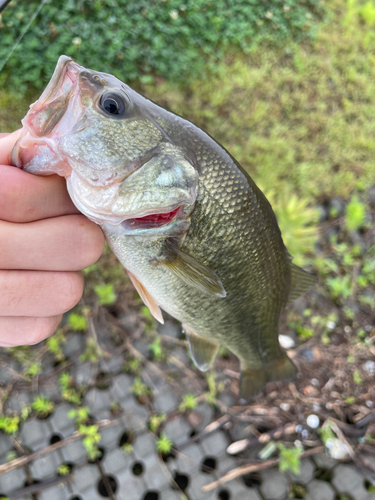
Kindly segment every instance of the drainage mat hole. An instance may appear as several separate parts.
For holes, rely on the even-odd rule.
[[[71,497],[70,496],[70,500],[83,500],[82,497],[76,495]]]
[[[191,438],[195,437],[198,433],[194,428],[190,433],[190,438]]]
[[[108,476],[105,476],[106,480],[105,482],[102,477],[98,483],[98,487],[97,488],[100,495],[104,497],[110,497],[111,493],[115,493],[117,489],[117,483],[114,477],[110,475],[106,475]],[[107,483],[108,485],[112,491],[108,491],[107,487]]]
[[[59,434],[53,434],[50,439],[49,444],[52,445],[62,440],[62,436]]]
[[[208,474],[213,473],[216,468],[216,459],[213,457],[206,457],[203,461],[201,465],[201,471]]]
[[[366,490],[370,492],[371,493],[375,493],[375,482],[369,481],[370,480],[365,480],[364,487],[365,485]]]
[[[171,459],[175,458],[176,456],[176,454],[172,448],[171,451],[167,454],[165,454],[161,453],[160,455],[163,461],[163,462],[167,462]]]
[[[146,492],[142,500],[159,500],[159,493],[155,491],[150,491]]]
[[[332,478],[333,478],[332,471],[329,471],[331,470],[321,468],[317,468],[314,474],[314,478],[322,481],[331,482]]]
[[[179,473],[180,472],[175,472],[174,478],[173,478],[175,483],[182,492],[184,492],[188,486],[189,482],[189,478],[187,475]]]
[[[132,431],[128,430],[127,431],[123,431],[125,432],[121,435],[119,442],[119,447],[121,447],[127,444],[132,444],[134,440],[134,434]]]
[[[228,490],[223,489],[218,492],[218,497],[217,495],[218,500],[230,500],[231,496]]]
[[[144,471],[144,466],[142,462],[135,462],[132,467],[132,471],[135,476],[140,476]]]
[[[105,454],[105,449],[102,447],[98,447],[98,452],[99,452],[96,458],[94,459],[89,459],[88,462],[90,464],[96,464],[98,460],[100,462],[103,458]]]
[[[292,498],[299,499],[304,499],[307,495],[307,488],[303,485],[296,483],[292,483],[290,486],[290,493],[292,494]]]
[[[58,467],[57,471],[58,475],[63,476],[64,476],[71,473],[74,467],[74,464],[70,462],[64,462]]]
[[[260,474],[254,473],[250,473],[242,476],[242,480],[246,486],[250,488],[257,489],[261,486],[261,478]]]

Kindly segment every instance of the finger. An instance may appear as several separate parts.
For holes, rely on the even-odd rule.
[[[10,155],[14,145],[20,136],[22,129],[19,129],[12,133],[7,134],[0,138],[0,165],[10,165]]]
[[[23,345],[31,345],[36,344],[53,334],[56,330],[62,319],[62,315],[44,318],[22,317],[0,317],[0,347],[7,347]]]
[[[14,316],[47,317],[59,315],[69,310],[78,303],[82,295],[84,282],[81,273],[71,272],[18,271],[0,271],[0,316]]]
[[[79,271],[91,265],[99,259],[104,247],[104,236],[99,226],[82,215],[69,215],[22,224],[17,224],[0,221],[0,269],[5,270],[15,269],[49,271]]]
[[[35,176],[15,167],[0,165],[0,219],[12,222],[26,222],[68,214],[79,213],[71,200],[67,191],[65,179],[59,176],[55,175],[45,177]]]

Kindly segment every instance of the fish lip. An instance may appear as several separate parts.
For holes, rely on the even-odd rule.
[[[38,102],[44,105],[52,101],[64,93],[71,90],[71,89],[78,79],[78,74],[83,68],[70,57],[63,55],[59,57],[59,58],[52,76],[48,84],[39,98],[31,107],[31,110]],[[63,91],[67,88],[67,90]]]

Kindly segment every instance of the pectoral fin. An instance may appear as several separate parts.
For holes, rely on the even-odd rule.
[[[282,380],[292,379],[297,374],[297,369],[285,353],[283,353],[282,357],[263,367],[258,369],[253,369],[244,367],[241,374],[240,389],[240,396],[245,399],[248,400],[256,396],[265,386],[268,382]]]
[[[150,310],[151,314],[155,317],[156,320],[163,324],[164,324],[164,320],[160,308],[153,297],[149,293],[143,285],[139,281],[134,275],[127,270],[127,272],[135,288],[139,294],[145,304]]]
[[[291,263],[291,287],[289,295],[287,304],[289,304],[306,292],[314,285],[317,283],[317,278],[312,274],[307,272],[295,265]]]
[[[189,346],[190,353],[193,360],[196,366],[202,371],[207,371],[211,366],[216,356],[217,352],[219,348],[219,344],[209,341],[199,336],[192,332],[190,328],[185,325],[183,325],[184,330],[186,334]]]
[[[175,244],[171,242],[167,242],[167,254],[165,259],[160,259],[159,263],[188,285],[204,293],[220,297],[226,297],[226,292],[219,277],[211,270],[192,256],[183,251]]]

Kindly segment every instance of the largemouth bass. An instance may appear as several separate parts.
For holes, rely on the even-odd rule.
[[[128,272],[136,289],[157,320],[163,322],[161,308],[182,322],[193,361],[200,370],[209,370],[221,345],[229,349],[240,359],[242,373],[240,387],[241,396],[248,399],[258,393],[269,381],[290,379],[297,370],[280,346],[278,340],[278,321],[281,310],[316,282],[314,277],[294,265],[286,249],[272,208],[262,192],[231,155],[208,135],[188,121],[164,109],[137,93],[114,76],[84,68],[66,56],[61,56],[49,84],[23,120],[23,131],[12,153],[12,164],[36,175],[60,174],[66,178],[69,194],[79,211],[102,227],[109,245]]]

